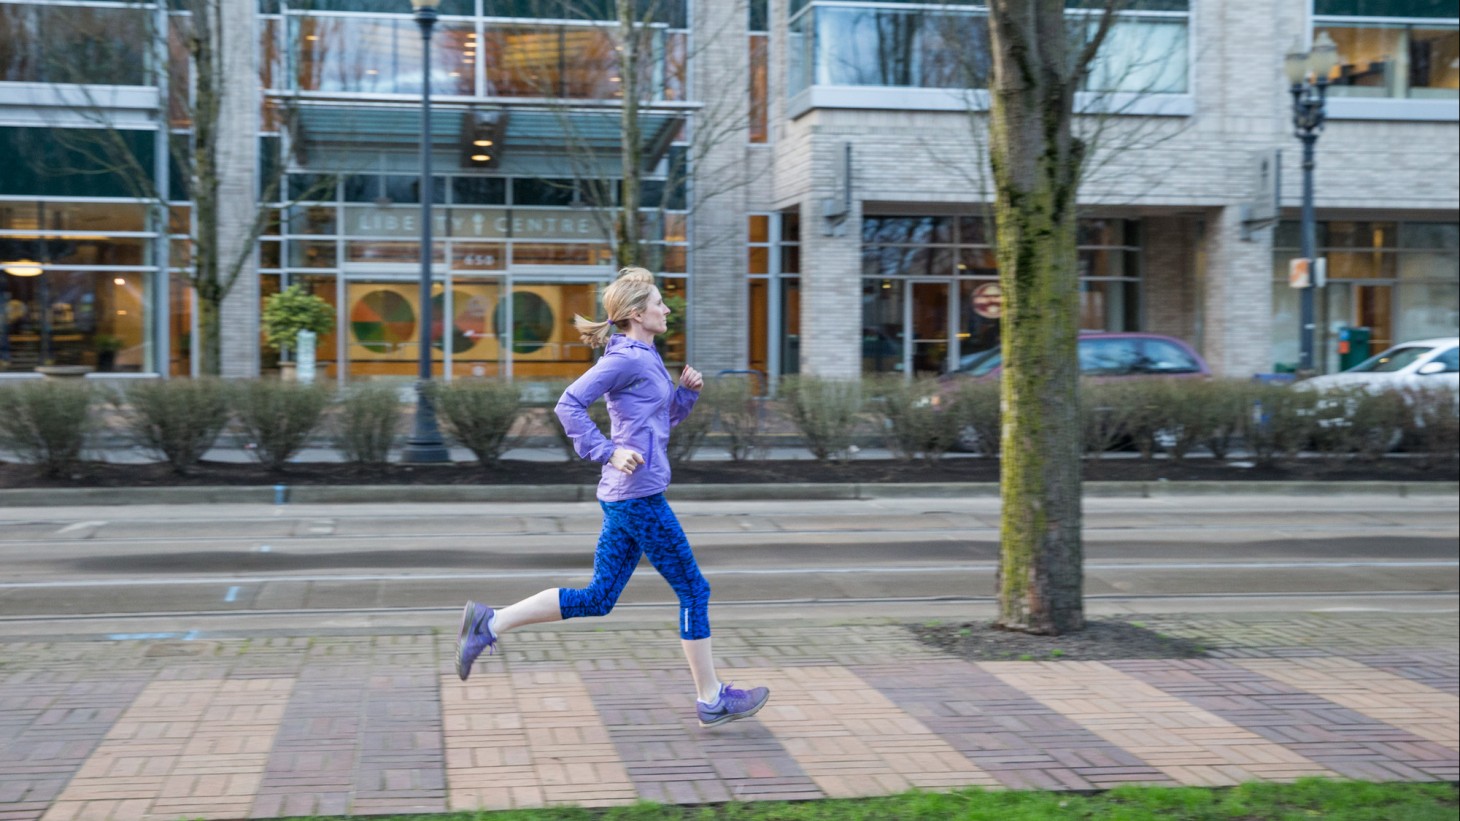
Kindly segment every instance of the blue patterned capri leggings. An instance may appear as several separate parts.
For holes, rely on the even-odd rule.
[[[605,517],[594,560],[594,575],[590,585],[583,589],[560,588],[558,601],[563,619],[605,615],[612,610],[643,554],[671,586],[680,601],[679,631],[683,640],[710,638],[708,607],[711,590],[698,567],[685,534],[663,495],[657,495],[616,502],[600,502]]]

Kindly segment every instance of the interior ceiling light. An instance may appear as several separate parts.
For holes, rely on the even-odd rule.
[[[473,140],[473,145],[480,147],[489,147],[495,144],[491,139],[479,139],[474,141]]]
[[[471,156],[471,159],[476,162],[489,162],[491,159],[490,155],[478,153]]]
[[[125,279],[120,277],[116,277],[118,278],[114,278],[114,284],[119,285],[125,285],[126,283]]]
[[[32,277],[39,276],[43,271],[41,265],[33,260],[24,259],[11,262],[3,263],[3,270],[8,274],[19,277]]]

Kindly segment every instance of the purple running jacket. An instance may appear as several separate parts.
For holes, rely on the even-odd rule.
[[[597,498],[608,503],[646,497],[663,492],[670,484],[671,472],[666,450],[671,429],[687,417],[700,394],[676,385],[654,347],[621,334],[612,335],[601,359],[565,390],[554,410],[579,456],[603,464]],[[628,475],[608,464],[616,447],[637,451],[646,461]],[[588,407],[606,393],[611,426],[611,438],[606,440],[588,414]]]

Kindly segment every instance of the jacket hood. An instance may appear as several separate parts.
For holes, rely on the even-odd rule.
[[[626,349],[638,348],[652,351],[653,347],[646,343],[633,339],[623,334],[613,334],[605,347],[605,354],[617,352],[626,352]]]

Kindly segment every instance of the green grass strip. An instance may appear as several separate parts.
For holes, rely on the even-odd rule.
[[[1292,783],[1255,782],[1227,788],[1122,787],[1093,795],[1038,791],[995,791],[972,789],[936,793],[915,791],[881,798],[795,802],[743,802],[701,807],[683,807],[644,802],[630,806],[598,810],[567,807],[491,812],[484,811],[425,815],[370,816],[370,821],[1044,821],[1068,819],[1099,821],[1328,821],[1455,821],[1460,807],[1456,786],[1449,783],[1375,783],[1308,778]]]

